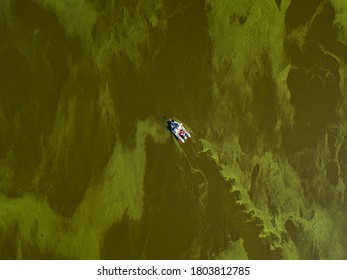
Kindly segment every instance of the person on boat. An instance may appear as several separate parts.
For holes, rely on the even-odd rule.
[[[174,128],[176,129],[180,129],[181,126],[180,123],[179,123],[175,121],[172,122]]]

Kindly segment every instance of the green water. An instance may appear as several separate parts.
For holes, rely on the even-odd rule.
[[[0,0],[0,259],[347,259],[347,106],[346,102],[347,38],[347,2],[343,0],[266,0],[262,1],[250,0],[94,0],[65,1],[51,0]],[[162,116],[178,118],[192,130],[192,139],[183,145],[172,139]]]

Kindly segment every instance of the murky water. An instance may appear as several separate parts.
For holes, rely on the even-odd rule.
[[[343,259],[347,258],[346,223],[347,183],[347,119],[346,114],[347,2],[343,0],[277,0],[256,1],[174,0],[102,0],[98,1],[0,0],[0,259]],[[171,138],[163,116],[178,118],[192,130],[193,139],[182,145]]]

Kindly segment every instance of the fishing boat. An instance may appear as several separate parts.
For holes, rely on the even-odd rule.
[[[168,128],[175,137],[178,140],[183,143],[188,139],[188,136],[190,139],[191,135],[190,132],[180,123],[174,120],[169,119],[167,120]]]

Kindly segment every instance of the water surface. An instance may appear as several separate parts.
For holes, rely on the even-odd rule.
[[[347,259],[346,231],[347,175],[346,62],[347,54],[347,3],[343,0],[268,0],[264,1],[168,0],[104,0],[94,1],[16,0],[0,0],[0,259]],[[162,116],[181,119],[192,131],[193,139],[182,145],[171,137]]]

